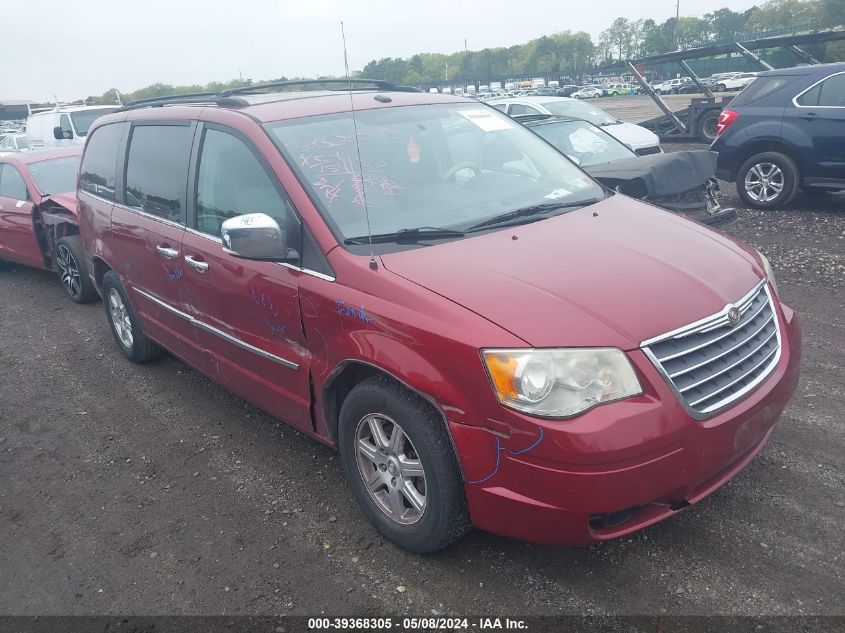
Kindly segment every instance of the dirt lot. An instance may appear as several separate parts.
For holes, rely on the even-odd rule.
[[[782,296],[798,311],[805,331],[802,383],[769,444],[751,465],[726,487],[673,519],[628,538],[583,549],[552,549],[475,532],[447,551],[423,558],[403,553],[378,537],[354,504],[334,452],[282,425],[170,357],[142,367],[126,362],[115,347],[100,304],[77,306],[66,299],[52,275],[20,268],[0,272],[0,613],[27,614],[220,614],[612,614],[843,614],[843,576],[845,347],[845,196],[798,197],[788,210],[765,213],[744,211],[728,231],[762,248],[778,273]]]

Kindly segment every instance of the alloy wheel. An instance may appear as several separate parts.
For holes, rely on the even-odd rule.
[[[110,288],[108,299],[109,305],[109,312],[114,329],[120,342],[128,349],[132,348],[134,340],[131,321],[125,304],[120,294],[115,288]]]
[[[59,274],[62,285],[72,297],[78,297],[81,292],[81,284],[79,268],[69,248],[63,244],[58,247],[57,252],[56,262],[59,269]]]
[[[757,202],[768,203],[776,199],[784,189],[785,183],[784,173],[776,164],[768,162],[763,162],[755,165],[746,173],[744,181],[745,190],[748,196],[753,200]]]
[[[398,423],[385,415],[372,413],[364,416],[358,423],[355,435],[355,453],[359,473],[370,496],[382,512],[395,522],[404,525],[414,524],[422,518],[426,508],[426,475],[419,457],[410,439]]]

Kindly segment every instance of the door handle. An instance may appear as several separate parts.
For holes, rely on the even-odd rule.
[[[810,121],[811,120],[815,120],[819,118],[819,117],[818,113],[812,112],[807,112],[802,114],[801,115],[800,113],[799,118]]]
[[[155,247],[159,253],[164,257],[168,259],[177,259],[179,254],[177,250],[169,247],[165,245],[159,245]]]
[[[184,258],[185,262],[199,272],[203,273],[207,271],[209,267],[208,262],[200,261],[191,256],[185,256]]]

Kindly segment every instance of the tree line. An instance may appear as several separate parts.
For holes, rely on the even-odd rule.
[[[617,60],[631,59],[729,41],[741,34],[793,27],[797,30],[806,25],[822,28],[845,23],[845,0],[771,0],[741,13],[725,7],[699,17],[673,17],[659,24],[653,20],[632,20],[622,17],[617,18],[599,36],[596,42],[585,32],[564,31],[534,39],[524,44],[509,47],[489,48],[478,51],[459,51],[451,54],[419,53],[407,59],[385,58],[369,62],[362,70],[363,76],[388,80],[399,83],[416,84],[449,80],[470,80],[482,78],[523,77],[534,75],[558,75],[601,66]],[[813,52],[831,59],[845,59],[845,48],[840,44],[827,44],[827,49]]]
[[[471,51],[465,50],[450,54],[419,53],[407,59],[387,57],[367,63],[359,74],[364,77],[414,85],[443,81],[469,81],[477,79],[541,75],[560,76],[609,64],[616,60],[636,58],[734,40],[739,35],[781,28],[801,28],[804,24],[821,28],[845,24],[845,0],[771,0],[740,13],[724,7],[700,17],[682,16],[677,20],[673,17],[659,24],[653,20],[632,20],[622,17],[617,18],[599,36],[596,43],[587,32],[563,31],[533,39],[524,44]],[[180,86],[158,83],[119,96],[124,101],[194,92],[217,92],[246,83],[240,78],[225,82]],[[810,47],[810,51],[824,61],[845,60],[845,43],[837,42]],[[84,101],[89,104],[111,104],[117,102],[118,91],[113,88],[99,96],[90,96]]]

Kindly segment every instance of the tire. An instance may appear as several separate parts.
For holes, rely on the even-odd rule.
[[[82,304],[91,302],[98,298],[96,290],[84,268],[84,256],[80,238],[77,234],[60,238],[56,243],[55,264],[56,272],[65,292],[74,302]]]
[[[746,160],[740,168],[737,174],[736,181],[737,191],[741,199],[749,206],[756,209],[766,210],[779,208],[788,203],[796,193],[799,176],[797,167],[790,157],[778,152],[764,152],[755,155]]]
[[[108,322],[113,335],[119,347],[128,360],[137,363],[143,363],[163,355],[163,350],[144,335],[142,328],[129,302],[119,277],[114,271],[108,271],[103,278],[103,302]],[[126,328],[129,328],[127,337]]]
[[[428,402],[389,378],[379,375],[364,380],[349,393],[341,406],[338,436],[340,455],[348,482],[357,501],[370,521],[383,536],[405,550],[416,553],[426,553],[443,549],[461,538],[471,527],[469,520],[462,477],[450,438],[441,418]],[[410,464],[421,476],[403,476],[402,464]],[[398,449],[392,445],[398,428],[402,433]],[[363,478],[372,475],[372,494]],[[374,425],[382,432],[373,432]],[[367,450],[360,450],[358,446],[366,446]]]
[[[727,90],[725,85],[723,84],[718,84],[717,87],[717,91],[720,92],[726,92]]]
[[[709,142],[713,141],[717,135],[717,128],[720,112],[717,110],[712,110],[705,113],[698,121],[698,130],[697,132],[700,139]]]

